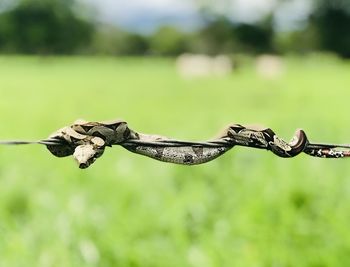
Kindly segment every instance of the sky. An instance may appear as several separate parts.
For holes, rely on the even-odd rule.
[[[206,1],[194,0],[126,0],[82,0],[88,3],[92,4],[97,7],[103,16],[108,19],[112,19],[123,20],[141,13],[150,13],[169,16],[184,14],[193,14],[197,12],[199,2],[204,2]],[[276,1],[276,0],[217,0],[210,5],[214,8],[221,10],[230,9],[234,15],[238,16],[243,19],[251,20],[267,12],[272,8]],[[205,2],[211,2],[210,0]]]
[[[94,6],[97,12],[99,20],[105,22],[121,26],[129,30],[146,33],[151,32],[161,25],[167,24],[174,25],[184,30],[191,30],[200,26],[201,21],[198,12],[198,2],[202,2],[212,3],[211,6],[220,12],[228,14],[233,20],[243,22],[253,22],[268,14],[279,0],[216,0],[215,2],[210,0],[79,0],[85,3]],[[299,27],[308,15],[311,8],[311,0],[290,0],[279,6],[275,16],[277,23],[277,29],[282,30],[287,30]]]
[[[299,27],[307,17],[311,8],[311,0],[290,0],[286,1],[276,0],[77,0],[84,4],[91,6],[98,21],[116,25],[129,30],[142,33],[149,33],[155,30],[162,25],[173,25],[185,30],[190,31],[199,27],[202,23],[198,11],[198,3],[209,3],[210,7],[217,11],[225,14],[234,21],[243,22],[254,22],[270,12],[277,4],[283,2],[283,5],[279,4],[275,17],[278,30],[292,30]],[[0,10],[2,6],[10,6],[17,1],[11,0],[0,0]]]
[[[198,12],[198,4],[201,0],[124,0],[80,0],[86,3],[91,4],[97,8],[100,17],[102,21],[115,23],[127,28],[133,29],[139,31],[148,31],[153,29],[162,24],[169,24],[176,25],[182,28],[190,30],[200,25],[200,20]],[[272,8],[276,0],[217,0],[214,2],[209,0],[209,3],[216,3],[212,6],[219,11],[229,11],[233,17],[241,21],[251,22],[265,14]]]

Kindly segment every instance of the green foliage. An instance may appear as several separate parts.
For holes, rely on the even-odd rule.
[[[350,57],[350,28],[347,26],[350,25],[350,6],[349,1],[337,0],[316,0],[314,3],[314,7],[304,28],[293,31],[292,32],[280,33],[275,36],[275,44],[279,52],[286,53],[294,52],[295,53],[308,53],[316,51],[326,51],[331,52],[343,57],[348,58]]]
[[[235,27],[234,36],[239,47],[240,52],[261,53],[268,53],[273,51],[272,44],[273,36],[273,32],[272,27],[265,28],[265,27],[257,25],[244,24],[240,24]]]
[[[89,23],[75,15],[71,9],[69,3],[73,1],[66,1],[32,0],[22,2],[13,9],[0,15],[0,48],[4,51],[11,52],[49,54],[55,53],[60,54],[67,54],[75,52],[80,48],[90,41],[91,34],[93,30],[93,26]]]
[[[148,53],[149,49],[149,44],[148,39],[144,36],[137,34],[130,33],[122,30],[115,27],[101,26],[95,33],[92,39],[92,43],[89,49],[90,52],[96,54],[121,55],[144,55]]]
[[[304,29],[296,31],[288,32],[284,32],[280,33],[275,36],[274,45],[279,53],[290,53],[305,54],[310,53],[321,50],[319,38],[320,38],[316,27],[309,25]]]
[[[310,23],[316,27],[318,31],[320,38],[320,44],[321,48],[330,51],[334,52],[338,54],[343,57],[350,58],[350,9],[349,4],[345,1],[323,0],[320,4],[314,13],[311,19]]]
[[[273,38],[273,32],[271,24],[260,23],[256,24],[233,23],[233,22],[224,17],[217,17],[208,21],[205,27],[204,27],[197,33],[195,33],[190,41],[190,50],[194,52],[198,52],[211,54],[234,53],[247,53],[252,54],[273,52],[273,46],[272,42]]]
[[[149,41],[150,43],[150,48],[152,53],[157,54],[163,55],[170,56],[178,55],[187,51],[188,49],[187,40],[187,36],[182,32],[173,27],[167,26],[162,27],[151,36]]]
[[[192,51],[201,51],[202,53],[215,54],[219,54],[223,53],[232,52],[234,46],[233,39],[233,31],[234,31],[232,22],[227,19],[223,17],[220,17],[213,20],[207,22],[206,26],[202,29],[196,34],[196,38],[192,44]]]
[[[87,170],[79,170],[71,158],[54,158],[44,147],[34,146],[2,147],[0,149],[0,263],[4,266],[153,266],[209,267],[220,266],[296,266],[300,267],[321,266],[342,267],[350,264],[350,242],[349,223],[350,205],[349,160],[326,160],[302,155],[293,159],[281,159],[266,151],[236,147],[221,158],[207,164],[192,167],[167,164],[136,155],[118,147],[109,148],[103,157]],[[350,66],[348,62],[322,57],[286,58],[286,73],[275,80],[266,80],[256,74],[253,66],[248,66],[228,77],[206,77],[184,81],[176,72],[172,60],[128,58],[0,57],[1,93],[0,117],[1,123],[0,139],[43,138],[56,129],[79,118],[94,120],[122,118],[128,121],[131,128],[146,133],[156,133],[181,139],[204,140],[211,137],[227,123],[262,123],[273,128],[281,137],[288,139],[297,127],[304,128],[312,141],[323,141],[340,143],[349,141],[348,114],[346,110],[350,93],[345,85],[350,83]]]
[[[124,45],[120,52],[120,54],[129,55],[144,55],[148,53],[150,48],[149,47],[150,45],[147,38],[145,36],[138,34],[130,33],[126,36]]]

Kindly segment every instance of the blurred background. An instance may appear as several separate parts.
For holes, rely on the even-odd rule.
[[[186,140],[207,140],[229,123],[259,123],[270,127],[282,138],[288,141],[296,128],[303,128],[313,142],[345,143],[350,140],[347,110],[350,93],[350,3],[346,0],[176,0],[114,0],[0,0],[0,140],[46,138],[51,132],[80,118],[94,121],[123,118],[135,131],[160,134]],[[292,159],[280,159],[268,152],[238,147],[212,162],[192,167],[167,164],[136,155],[117,147],[110,149],[87,170],[80,170],[71,158],[55,159],[44,147],[36,146],[0,147],[0,266],[184,266],[199,267],[222,266],[272,266],[277,267],[304,266],[317,267],[350,265],[350,166],[348,160],[325,160],[301,155]]]
[[[159,0],[145,1],[135,0],[126,2],[106,0],[99,1],[89,0],[2,0],[0,6],[0,48],[3,53],[18,53],[48,55],[53,54],[81,54],[175,56],[183,53],[228,54],[248,53],[254,55],[264,53],[288,54],[293,53],[307,53],[315,51],[328,51],[343,57],[349,57],[349,38],[350,4],[345,0],[295,0],[291,1],[275,0],[244,1],[240,0],[222,0],[214,3],[204,0],[177,1],[173,0]]]

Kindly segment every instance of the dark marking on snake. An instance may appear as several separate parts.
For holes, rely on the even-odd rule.
[[[123,135],[124,139],[128,139],[130,136],[130,129],[127,127],[123,133]]]
[[[331,158],[339,158],[350,157],[350,145],[317,144],[310,143],[304,131],[300,129],[296,131],[293,139],[289,143],[278,137],[272,129],[259,126],[245,126],[238,124],[232,124],[217,138],[202,142],[194,142],[175,140],[157,135],[153,135],[141,134],[130,129],[126,122],[119,120],[108,122],[88,122],[79,120],[70,126],[64,127],[53,134],[47,139],[33,142],[23,141],[8,141],[0,142],[0,144],[28,144],[32,143],[45,144],[50,152],[57,157],[73,156],[81,168],[85,168],[92,164],[96,159],[102,155],[106,147],[115,145],[119,145],[132,152],[166,162],[189,165],[200,164],[210,161],[224,154],[235,146],[244,146],[259,149],[265,149],[270,151],[279,157],[288,158],[297,156],[302,152],[314,157]]]
[[[194,153],[195,153],[197,157],[201,157],[203,156],[203,152],[204,148],[201,146],[193,146],[192,149]]]
[[[193,156],[189,154],[185,154],[183,162],[186,164],[190,164],[194,162],[194,160]]]
[[[155,157],[158,159],[161,159],[163,155],[164,149],[163,147],[157,147],[155,148],[156,152],[156,153]]]

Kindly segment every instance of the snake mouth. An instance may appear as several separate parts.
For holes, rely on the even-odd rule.
[[[97,158],[98,157],[93,156],[95,157],[90,158],[85,162],[78,162],[80,170],[81,169],[85,169],[89,167],[90,165],[94,163]]]
[[[85,163],[80,163],[79,166],[80,169],[85,169],[89,167],[89,164]]]
[[[87,168],[96,161],[96,159],[102,154],[97,155],[97,154],[87,160],[86,162],[79,162],[78,165],[79,163],[79,168],[81,169],[85,169]]]

